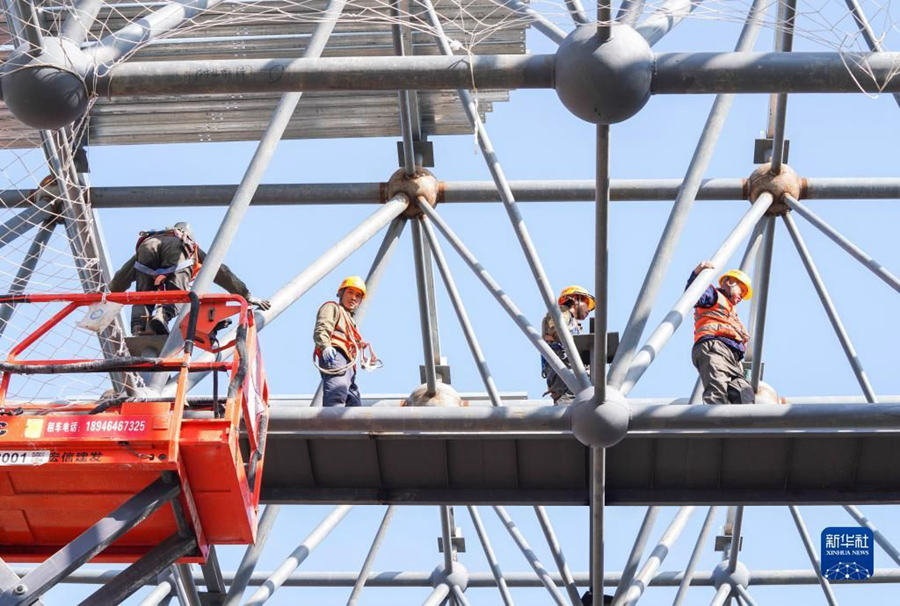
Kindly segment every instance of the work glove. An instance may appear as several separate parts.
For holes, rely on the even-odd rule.
[[[333,364],[336,359],[337,354],[337,350],[333,347],[330,346],[325,348],[322,352],[320,357],[323,364],[329,365]]]
[[[263,311],[270,310],[271,304],[269,300],[256,297],[252,295],[248,297],[248,303],[254,306]]]

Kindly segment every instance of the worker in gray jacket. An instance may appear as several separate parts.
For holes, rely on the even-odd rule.
[[[192,281],[199,271],[206,254],[194,241],[189,223],[179,222],[172,227],[161,230],[140,232],[134,254],[116,273],[109,286],[111,292],[124,292],[135,281],[137,291],[175,290],[189,290]],[[132,334],[169,334],[168,324],[177,312],[175,304],[162,305],[133,305],[131,322]],[[251,304],[262,310],[269,309],[270,304],[267,300],[254,297],[245,284],[223,263],[216,274],[214,282],[230,293],[242,296]]]

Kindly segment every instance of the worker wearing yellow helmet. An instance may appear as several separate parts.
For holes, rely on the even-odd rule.
[[[581,323],[595,307],[595,299],[584,287],[573,285],[563,289],[559,295],[558,302],[562,316],[572,334],[579,334],[583,331]],[[555,403],[565,403],[570,401],[575,397],[559,376],[542,356],[541,360],[542,376],[546,379],[548,389],[544,395],[550,395]],[[544,339],[566,365],[570,365],[565,349],[559,339],[553,317],[548,313],[542,321],[542,334]]]
[[[317,314],[313,336],[315,346],[314,357],[323,381],[323,406],[361,406],[360,392],[356,384],[357,358],[364,343],[355,323],[353,316],[366,295],[366,284],[360,276],[351,276],[344,279],[338,288],[336,301],[328,301],[320,307]]]
[[[736,311],[736,304],[752,297],[752,288],[749,276],[739,269],[732,269],[720,276],[717,288],[710,284],[695,305],[694,345],[692,349],[692,362],[698,370],[703,387],[703,402],[709,404],[735,404],[752,403],[755,399],[752,387],[745,378],[741,363],[744,357],[749,340],[749,336]],[[688,285],[705,269],[714,267],[709,261],[704,261],[696,267],[689,280]]]

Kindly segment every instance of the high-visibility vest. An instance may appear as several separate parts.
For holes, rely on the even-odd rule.
[[[135,248],[136,251],[145,240],[152,237],[167,236],[178,238],[182,243],[183,249],[188,259],[176,265],[163,268],[150,268],[138,262],[135,263],[135,270],[154,276],[166,275],[178,272],[184,269],[191,268],[191,280],[195,278],[199,272],[202,265],[199,258],[198,246],[188,234],[179,229],[173,229],[145,231],[140,232]]]
[[[341,350],[347,357],[349,361],[353,361],[356,357],[358,349],[363,340],[350,313],[341,305],[333,301],[328,301],[323,305],[335,305],[338,310],[338,317],[331,335],[329,345]],[[317,355],[321,353],[317,347]]]
[[[709,308],[695,307],[694,316],[695,320],[694,339],[695,344],[703,338],[714,337],[724,337],[745,344],[749,341],[749,337],[736,311],[733,303],[720,291],[716,290],[717,299],[715,304]]]

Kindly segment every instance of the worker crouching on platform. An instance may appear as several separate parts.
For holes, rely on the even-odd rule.
[[[116,273],[108,286],[111,292],[124,292],[135,281],[137,291],[189,290],[191,283],[198,273],[207,254],[194,241],[190,224],[178,221],[174,226],[160,230],[140,232],[135,248],[135,253]],[[173,304],[163,305],[136,305],[132,306],[131,327],[132,335],[147,334],[168,335],[168,323],[177,314],[177,306]],[[214,282],[230,293],[242,296],[251,304],[263,310],[269,309],[270,304],[267,300],[254,297],[243,282],[223,263],[216,274]]]
[[[595,307],[595,299],[585,288],[573,284],[562,290],[558,299],[561,314],[572,335],[581,334],[583,329],[581,323]],[[550,394],[555,404],[569,402],[574,398],[574,394],[570,391],[562,379],[542,356],[541,360],[542,376],[546,379],[548,389],[544,395]],[[542,335],[544,339],[567,367],[571,367],[571,363],[557,333],[556,325],[549,312],[542,321]]]
[[[752,289],[749,277],[742,270],[734,269],[724,273],[719,280],[719,287],[709,286],[695,304],[695,321],[694,344],[692,351],[692,362],[698,370],[703,389],[703,402],[709,404],[740,404],[753,403],[755,398],[752,386],[745,378],[741,362],[745,354],[749,336],[736,311],[736,305],[745,299],[751,299]],[[713,267],[709,261],[704,261],[695,268],[688,281],[689,286],[704,269]]]
[[[337,294],[337,301],[327,301],[318,310],[313,336],[315,347],[314,355],[323,381],[323,406],[361,406],[360,390],[356,384],[357,359],[362,350],[366,346],[355,324],[354,315],[366,295],[366,284],[358,275],[346,278],[340,285]]]

